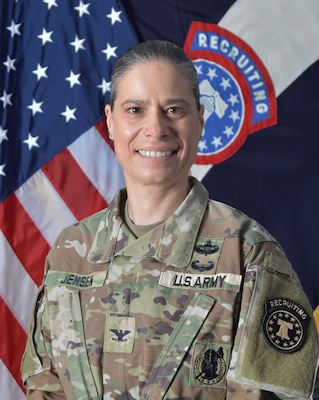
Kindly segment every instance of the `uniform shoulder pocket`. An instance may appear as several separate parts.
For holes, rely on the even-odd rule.
[[[308,398],[312,391],[318,352],[317,332],[313,317],[311,306],[302,288],[292,279],[285,275],[256,266],[248,269],[246,274],[255,276],[253,291],[248,310],[242,310],[245,315],[243,325],[236,334],[241,336],[237,347],[234,351],[228,376],[229,379],[244,384],[256,386],[263,390],[304,398]],[[245,282],[253,281],[247,278]]]

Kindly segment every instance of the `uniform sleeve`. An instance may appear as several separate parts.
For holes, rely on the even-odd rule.
[[[253,246],[247,257],[245,277],[244,281],[239,322],[228,376],[229,380],[273,393],[280,399],[310,399],[313,390],[318,360],[318,342],[317,333],[311,306],[297,276],[277,242],[264,242]]]
[[[50,335],[48,324],[46,301],[45,291],[43,287],[39,291],[35,306],[32,321],[30,325],[28,337],[21,365],[21,373],[23,382],[27,389],[27,399],[34,400],[53,400],[57,399],[61,400],[66,399],[63,389],[53,364],[52,361]]]

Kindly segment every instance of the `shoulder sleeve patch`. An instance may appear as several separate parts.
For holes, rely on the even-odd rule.
[[[304,344],[307,333],[307,326],[311,318],[308,312],[300,305],[296,302],[288,298],[275,297],[266,301],[265,304],[265,313],[263,321],[263,332],[269,344],[276,350],[280,352],[287,353],[298,351]]]

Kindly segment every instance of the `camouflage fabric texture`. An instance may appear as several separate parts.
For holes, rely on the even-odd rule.
[[[317,335],[310,305],[297,277],[279,244],[262,226],[233,208],[208,199],[208,194],[201,184],[191,177],[193,186],[189,194],[173,215],[164,222],[139,238],[134,236],[121,219],[120,208],[126,197],[125,190],[119,191],[108,208],[64,230],[47,256],[44,281],[39,293],[21,368],[29,399],[111,400],[204,399],[305,399],[311,396],[318,355]]]

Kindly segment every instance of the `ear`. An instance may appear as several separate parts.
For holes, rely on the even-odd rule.
[[[201,103],[199,112],[200,124],[201,128],[200,129],[200,135],[199,140],[201,139],[202,133],[204,126],[205,122],[204,117],[204,104],[203,106]]]
[[[108,104],[105,106],[105,110],[106,122],[109,134],[109,138],[112,140],[113,140],[113,136],[112,127],[113,127],[112,114],[111,108],[109,104]]]

